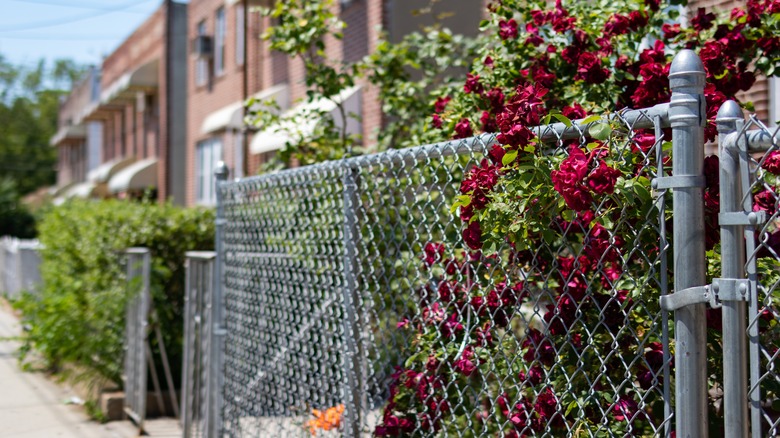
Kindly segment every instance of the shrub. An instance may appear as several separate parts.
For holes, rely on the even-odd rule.
[[[24,344],[23,353],[33,348],[40,353],[54,371],[65,363],[75,363],[93,370],[117,383],[121,383],[125,305],[128,299],[123,250],[130,247],[148,247],[152,253],[151,290],[155,309],[159,318],[165,343],[173,368],[180,366],[181,359],[184,276],[184,251],[213,248],[214,220],[212,211],[179,208],[169,204],[133,203],[112,200],[103,202],[73,201],[46,212],[40,224],[40,240],[43,245],[41,271],[45,287],[39,296],[26,295],[18,304],[29,327]]]

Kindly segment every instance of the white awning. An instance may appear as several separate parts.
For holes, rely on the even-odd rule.
[[[52,198],[56,198],[61,196],[65,193],[72,187],[77,183],[74,182],[70,182],[68,183],[58,187],[54,187],[50,190],[49,194]]]
[[[238,101],[209,114],[205,119],[201,127],[201,134],[208,134],[226,129],[239,129],[244,126],[243,115],[244,101]],[[270,99],[274,99],[283,112],[289,107],[289,93],[287,84],[280,84],[275,86],[268,88],[252,96],[255,100],[262,101]]]
[[[65,140],[70,139],[84,139],[86,136],[86,129],[84,125],[71,125],[69,126],[61,127],[56,133],[50,140],[50,146],[57,146]]]
[[[135,91],[156,88],[159,82],[159,60],[155,59],[145,64],[133,71],[123,75],[106,88],[100,95],[100,104],[108,104],[117,99],[123,98],[126,99],[136,99]]]
[[[98,183],[105,183],[115,174],[134,162],[134,158],[121,158],[116,158],[100,165],[87,173],[87,180]]]
[[[67,199],[70,198],[80,198],[85,199],[105,196],[106,194],[105,183],[98,183],[87,181],[76,184],[64,193],[63,197]]]
[[[143,190],[148,188],[157,186],[157,180],[158,158],[148,158],[143,160],[136,162],[115,174],[110,180],[108,184],[109,192],[114,193],[125,192],[129,190]]]
[[[282,149],[289,139],[296,137],[306,138],[312,134],[319,121],[306,116],[312,113],[317,112],[325,113],[325,117],[332,117],[336,126],[340,129],[344,126],[343,120],[338,110],[338,104],[342,102],[346,114],[361,114],[360,86],[355,86],[344,90],[332,99],[321,99],[299,105],[289,111],[283,116],[287,121],[267,128],[255,134],[250,143],[250,153],[258,154]],[[361,122],[353,117],[348,117],[346,131],[349,135],[359,133],[363,130]]]

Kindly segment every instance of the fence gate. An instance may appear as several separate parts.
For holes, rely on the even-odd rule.
[[[779,287],[780,283],[780,232],[778,217],[778,201],[780,181],[780,153],[778,127],[770,128],[753,115],[746,121],[740,107],[733,100],[723,104],[717,117],[720,154],[720,189],[721,277],[713,280],[712,288],[717,300],[713,305],[722,311],[723,355],[723,411],[725,419],[725,435],[729,437],[780,437],[780,324]]]
[[[213,345],[213,320],[212,312],[215,308],[213,291],[216,278],[214,274],[215,252],[187,252],[186,257],[185,323],[184,338],[184,356],[181,403],[181,418],[184,438],[197,437],[218,437],[217,429],[218,423],[217,399],[219,390],[214,380],[217,376],[210,368]]]
[[[150,269],[151,259],[149,250],[145,248],[130,248],[126,252],[128,294],[129,298],[126,310],[125,358],[124,373],[125,411],[130,418],[135,422],[141,432],[143,430],[146,413],[147,393],[147,365],[150,360],[147,345],[147,336],[148,320],[151,303],[150,286]]]
[[[168,404],[172,406],[174,416],[178,416],[178,404],[171,371],[161,332],[156,320],[151,292],[151,254],[148,248],[130,248],[125,251],[127,271],[128,301],[126,309],[125,351],[123,380],[125,393],[125,412],[137,425],[140,433],[144,433],[144,423],[147,415],[148,401],[148,386],[147,375],[151,376],[157,410],[164,413]],[[149,340],[150,328],[155,335],[161,362],[168,389],[167,394],[163,393]],[[164,400],[167,395],[169,403]]]

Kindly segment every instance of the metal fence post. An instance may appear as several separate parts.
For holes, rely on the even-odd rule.
[[[746,303],[742,301],[722,301],[722,308],[723,379],[723,396],[724,430],[725,436],[732,438],[748,437],[746,334]],[[737,124],[744,119],[741,108],[735,101],[727,101],[721,107],[717,116],[717,124],[719,136],[720,162],[720,213],[743,212],[741,202],[743,194],[742,182],[740,176],[740,153],[736,145],[729,145],[725,140],[726,136],[742,127]],[[726,279],[739,279],[744,277],[745,253],[744,227],[740,225],[721,225],[721,276]]]
[[[220,160],[214,172],[215,177],[216,207],[215,234],[215,252],[216,252],[213,281],[213,292],[211,298],[211,312],[212,322],[210,346],[209,385],[209,392],[208,399],[212,405],[207,420],[209,437],[218,437],[222,428],[222,390],[223,386],[222,365],[224,356],[223,352],[225,331],[223,315],[224,304],[223,287],[223,271],[224,255],[223,250],[225,215],[224,200],[220,190],[220,185],[228,179],[229,169],[225,163]]]
[[[357,205],[358,201],[357,190],[357,169],[345,168],[343,194],[344,224],[344,292],[343,296],[344,320],[344,332],[346,347],[344,362],[346,377],[346,387],[344,392],[345,416],[344,435],[350,437],[360,437],[360,415],[361,397],[360,384],[361,380],[360,357],[361,350],[358,341],[361,334],[358,326],[357,303],[357,265],[356,242],[358,237],[357,220]]]
[[[692,50],[682,50],[672,61],[669,77],[672,92],[669,111],[673,142],[673,176],[687,178],[700,183],[681,184],[673,189],[673,224],[674,280],[675,292],[706,284],[705,236],[702,177],[703,173],[704,139],[703,127],[706,122],[706,103],[703,93],[705,82],[705,72],[700,58]],[[706,325],[706,304],[700,303],[678,309],[675,313],[675,340],[676,344],[675,365],[675,414],[676,436],[682,438],[708,437],[707,418]]]

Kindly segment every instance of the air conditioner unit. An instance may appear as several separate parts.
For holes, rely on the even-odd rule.
[[[211,57],[213,54],[213,50],[212,37],[205,35],[199,35],[194,38],[192,42],[192,52],[195,57]]]

